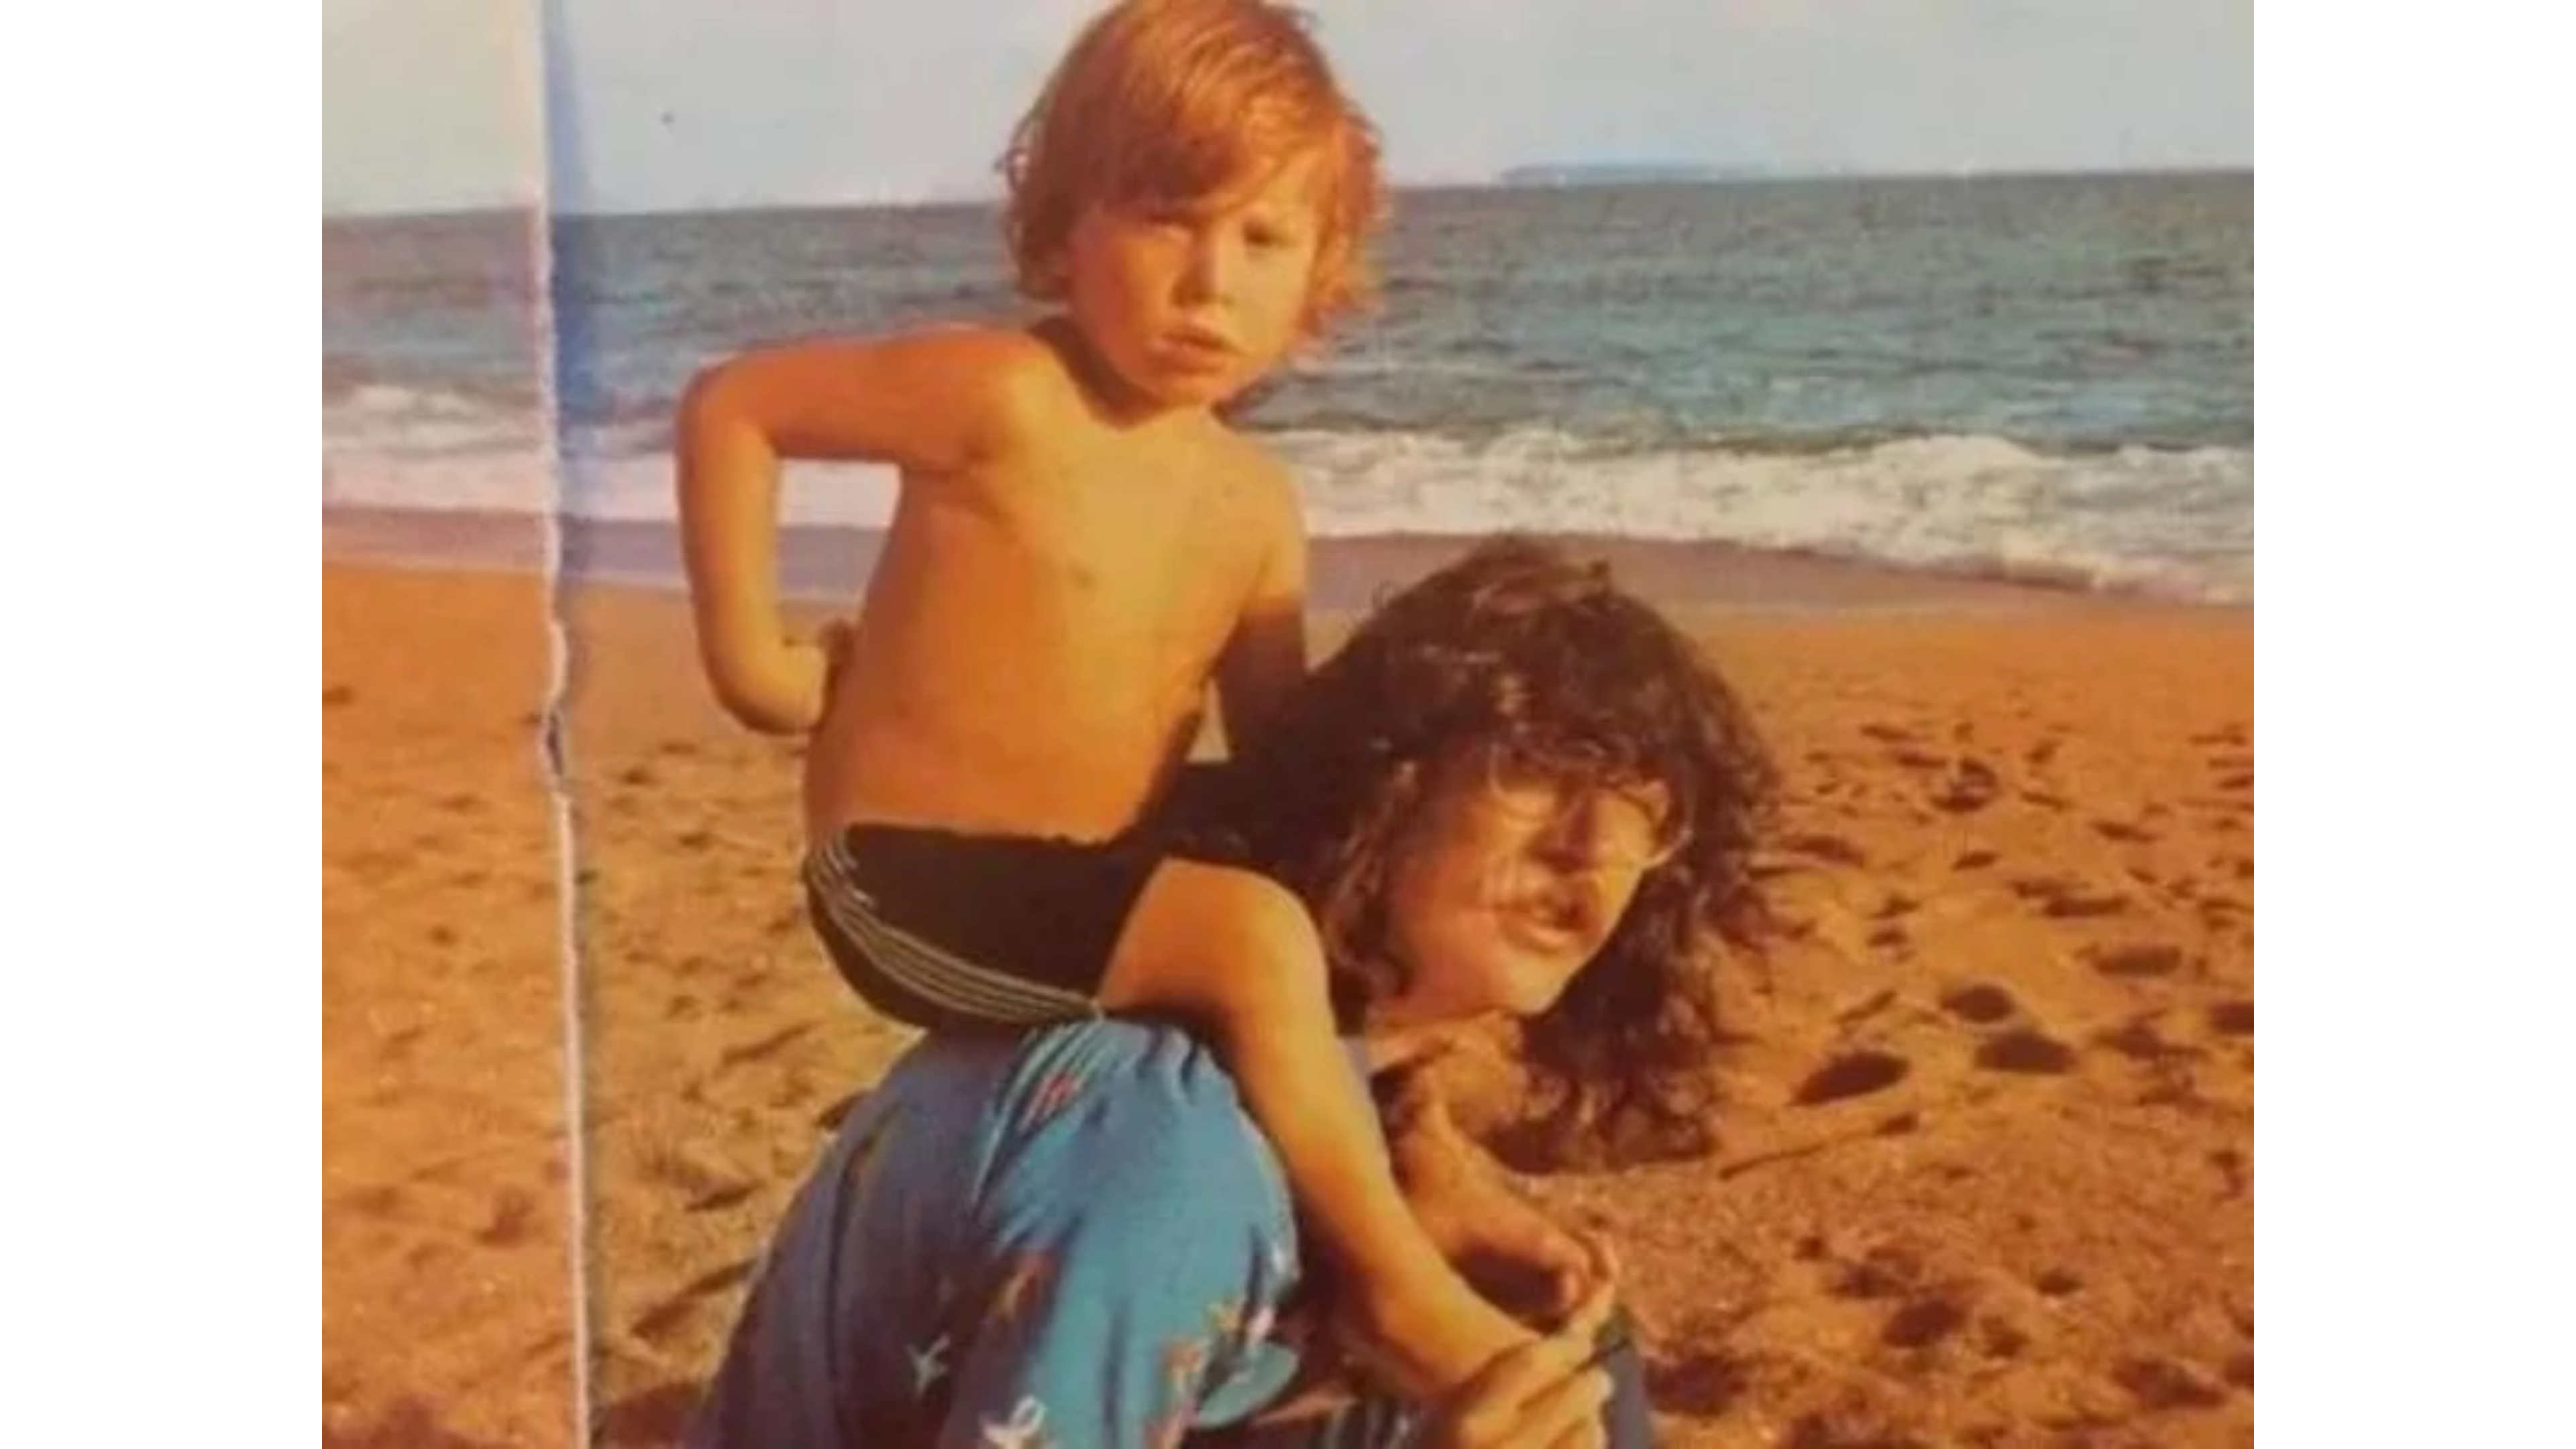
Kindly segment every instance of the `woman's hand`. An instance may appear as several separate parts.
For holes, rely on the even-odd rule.
[[[1613,1297],[1605,1287],[1587,1297],[1556,1332],[1501,1355],[1430,1411],[1413,1442],[1427,1449],[1592,1449],[1607,1443],[1601,1415],[1614,1389],[1609,1374],[1595,1363],[1596,1342],[1612,1310]]]
[[[1388,1118],[1391,1153],[1408,1204],[1442,1254],[1473,1279],[1504,1290],[1507,1297],[1535,1299],[1530,1305],[1550,1315],[1564,1313],[1590,1295],[1615,1284],[1619,1272],[1616,1256],[1605,1239],[1565,1229],[1502,1180],[1487,1155],[1464,1134],[1427,1081],[1417,1075],[1404,1084]]]

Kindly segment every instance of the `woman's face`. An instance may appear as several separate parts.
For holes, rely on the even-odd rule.
[[[1387,896],[1389,946],[1404,973],[1405,987],[1372,1009],[1374,1022],[1396,1026],[1500,1012],[1525,1017],[1543,1012],[1610,938],[1648,869],[1669,853],[1664,827],[1669,805],[1661,788],[1572,791],[1551,782],[1500,777],[1479,759],[1443,771],[1394,854]]]

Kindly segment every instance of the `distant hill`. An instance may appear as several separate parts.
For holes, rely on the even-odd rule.
[[[1682,163],[1592,163],[1574,164],[1521,165],[1505,169],[1497,178],[1499,184],[1510,186],[1563,186],[1691,183],[1756,178],[1766,173],[1755,167],[1722,167]]]

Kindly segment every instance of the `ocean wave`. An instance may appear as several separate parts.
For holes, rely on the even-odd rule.
[[[1906,567],[2224,602],[2251,601],[2253,574],[2251,448],[2126,446],[2054,452],[1983,434],[1910,436],[1805,449],[1701,443],[1636,451],[1548,428],[1520,428],[1481,441],[1419,432],[1297,430],[1268,437],[1302,482],[1310,530],[1322,537],[1479,534],[1502,530],[1729,542],[1750,547],[1858,558]],[[561,488],[537,450],[482,459],[336,451],[326,461],[325,504],[509,511],[545,510],[556,499],[567,514],[607,520],[666,521],[674,516],[672,466],[666,453],[578,452],[560,465]],[[792,526],[881,527],[891,515],[897,479],[881,466],[791,464],[782,483],[782,514]]]

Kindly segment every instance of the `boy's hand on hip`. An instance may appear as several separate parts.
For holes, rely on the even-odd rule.
[[[853,626],[847,619],[835,617],[825,621],[816,632],[813,643],[823,656],[821,692],[822,697],[815,714],[817,722],[837,693],[840,680],[848,664],[855,633]]]
[[[732,668],[723,673],[731,687],[721,692],[722,701],[730,714],[747,727],[768,734],[789,735],[810,732],[821,719],[842,646],[818,640],[780,639],[750,657],[737,657]]]

